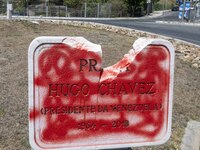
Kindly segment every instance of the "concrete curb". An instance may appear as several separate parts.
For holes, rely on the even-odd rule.
[[[182,150],[200,150],[200,122],[194,121],[189,121],[187,125],[187,128],[185,130],[185,134],[182,140],[181,149]]]

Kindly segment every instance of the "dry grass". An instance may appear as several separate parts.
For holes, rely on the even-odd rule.
[[[30,149],[28,142],[28,79],[27,74],[28,70],[27,54],[28,47],[31,41],[35,38],[42,35],[67,36],[82,36],[95,43],[102,45],[104,67],[112,65],[120,59],[132,47],[132,43],[136,40],[137,37],[130,37],[102,30],[89,29],[85,28],[81,28],[63,25],[55,25],[42,23],[39,25],[21,21],[16,22],[0,21],[0,149],[5,150],[11,150],[18,149],[23,150]],[[178,149],[180,145],[184,130],[189,120],[195,120],[200,121],[200,105],[199,101],[200,93],[199,91],[200,87],[200,70],[192,69],[190,65],[176,58],[174,97],[173,114],[172,135],[170,139],[166,144],[158,146],[149,147],[135,148],[139,150],[152,149],[162,150],[171,149]]]

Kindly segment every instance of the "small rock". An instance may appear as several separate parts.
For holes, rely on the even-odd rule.
[[[181,51],[177,50],[175,50],[175,53],[181,53]]]
[[[190,62],[191,61],[194,59],[189,55],[185,55],[184,58],[185,60]]]
[[[197,57],[193,60],[198,61],[200,60],[200,57]]]
[[[4,58],[0,58],[0,65],[5,65],[8,61],[8,59]]]
[[[199,64],[196,63],[192,64],[192,67],[198,69],[198,65]]]
[[[193,54],[192,57],[195,58],[198,56],[195,54]]]
[[[30,21],[31,23],[39,25],[39,22],[37,21]]]
[[[183,51],[186,53],[190,53],[190,51],[186,50],[187,51]]]

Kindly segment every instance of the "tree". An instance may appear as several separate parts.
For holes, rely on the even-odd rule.
[[[64,0],[49,0],[49,3],[56,5],[63,5],[64,4]]]
[[[80,0],[64,0],[64,5],[67,5],[68,7],[77,8],[79,6],[81,6],[79,5],[83,2]]]
[[[76,8],[82,4],[86,2],[89,3],[105,3],[109,0],[62,0],[64,1],[64,5],[67,5],[69,7]]]
[[[136,8],[136,7],[141,6],[143,6],[146,2],[146,0],[126,0],[124,1],[127,6],[128,12],[130,15],[130,16],[134,16],[134,12]]]
[[[125,15],[126,13],[127,15],[127,11],[126,4],[125,5],[124,0],[108,0],[107,2],[111,4],[112,8],[112,13],[115,13],[111,15],[113,16],[111,17],[121,17]]]

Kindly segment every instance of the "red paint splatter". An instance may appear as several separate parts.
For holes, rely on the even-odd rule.
[[[31,121],[35,119],[36,118],[37,118],[41,115],[40,111],[34,110],[29,110],[30,114],[29,112],[29,117]]]

